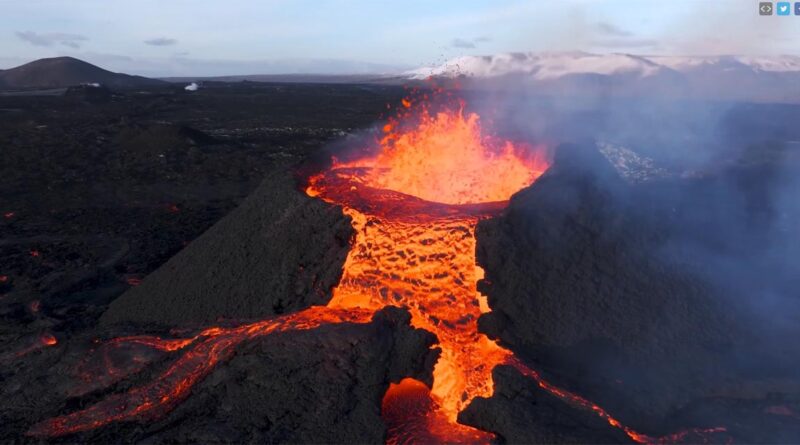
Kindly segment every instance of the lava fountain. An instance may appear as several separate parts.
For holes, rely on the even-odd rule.
[[[478,317],[489,310],[486,299],[476,291],[484,271],[475,264],[475,228],[478,222],[501,211],[512,194],[534,182],[549,166],[544,148],[509,142],[483,133],[478,115],[466,111],[462,102],[433,111],[425,100],[412,107],[412,100],[404,98],[402,111],[386,124],[371,153],[343,163],[335,159],[329,169],[308,178],[306,194],[340,206],[351,219],[355,234],[343,268],[342,277],[327,305],[240,326],[207,328],[191,338],[174,339],[146,336],[121,337],[105,343],[105,350],[131,346],[145,357],[147,351],[182,354],[155,381],[105,399],[82,410],[40,422],[29,430],[31,436],[57,436],[92,429],[117,421],[149,419],[165,413],[190,394],[191,387],[211,372],[216,364],[230,357],[241,342],[260,336],[289,330],[312,329],[327,323],[367,323],[375,312],[387,306],[404,306],[412,313],[411,325],[435,333],[441,353],[433,371],[432,388],[410,378],[391,385],[382,402],[382,414],[388,428],[388,443],[453,442],[489,442],[494,435],[457,423],[457,415],[476,397],[489,397],[493,394],[492,369],[501,363],[513,366],[538,386],[575,407],[591,411],[638,442],[679,441],[695,433],[709,433],[721,430],[692,430],[661,438],[647,436],[631,429],[588,400],[550,384],[497,343],[478,332]],[[134,365],[106,370],[107,375],[86,377],[105,386],[142,368],[142,359]]]

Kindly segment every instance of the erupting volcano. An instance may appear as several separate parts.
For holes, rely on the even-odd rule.
[[[638,442],[675,441],[696,430],[661,438],[648,437],[623,425],[603,409],[586,400],[543,380],[539,374],[478,330],[478,317],[491,309],[476,289],[484,271],[475,263],[475,228],[478,222],[501,211],[512,194],[534,182],[549,166],[544,148],[506,141],[484,132],[478,115],[467,111],[464,102],[442,106],[434,111],[428,102],[405,99],[403,110],[383,127],[383,134],[370,154],[348,161],[334,160],[329,169],[308,178],[306,194],[340,206],[351,219],[355,233],[340,281],[327,305],[237,327],[211,327],[190,338],[174,340],[142,336],[113,339],[108,347],[135,344],[140,348],[183,354],[154,382],[108,398],[88,408],[35,425],[29,433],[40,436],[56,436],[96,428],[114,421],[143,419],[166,412],[186,397],[195,383],[210,373],[218,362],[231,356],[241,342],[271,333],[296,329],[312,329],[328,323],[367,323],[375,312],[387,306],[405,306],[412,315],[411,325],[435,333],[441,353],[434,369],[431,389],[411,378],[390,386],[382,401],[382,413],[388,429],[388,443],[446,442],[489,442],[495,435],[457,423],[457,415],[475,398],[493,395],[492,369],[499,364],[512,365],[535,384],[573,406],[591,411]],[[131,373],[133,369],[107,369],[106,384]]]

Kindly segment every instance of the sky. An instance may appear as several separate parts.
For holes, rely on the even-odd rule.
[[[757,0],[530,0],[526,1],[440,0],[228,0],[224,1],[182,0],[0,0],[0,70],[45,57],[73,56],[115,71],[152,76],[300,73],[388,73],[438,64],[457,56],[535,51],[586,51],[596,53],[616,52],[649,55],[800,55],[800,16],[759,17]]]

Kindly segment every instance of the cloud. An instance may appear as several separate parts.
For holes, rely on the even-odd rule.
[[[619,37],[631,37],[633,34],[618,27],[610,23],[604,22],[599,22],[595,24],[595,28],[598,33],[608,36]]]
[[[459,38],[455,38],[451,43],[451,46],[455,48],[464,48],[469,49],[474,48],[476,47],[474,42],[472,41]]]
[[[176,39],[163,37],[160,37],[151,39],[143,41],[145,44],[153,46],[169,46],[177,44],[178,42]]]
[[[610,48],[649,48],[654,49],[660,47],[660,42],[654,39],[636,38],[609,38],[605,39],[592,40],[591,45],[595,47]]]
[[[82,43],[89,39],[83,35],[57,32],[40,34],[33,31],[18,31],[15,33],[18,38],[31,44],[37,46],[49,47],[58,44],[75,49],[80,48]]]
[[[592,47],[599,48],[609,48],[613,49],[618,48],[645,48],[654,49],[660,47],[660,42],[655,39],[638,37],[633,33],[607,22],[596,22],[591,28],[591,35],[595,37],[589,43]]]
[[[486,36],[480,36],[475,38],[469,39],[461,38],[457,38],[453,39],[451,43],[451,47],[456,48],[469,49],[473,49],[480,45],[478,44],[485,43],[491,41],[490,37]]]

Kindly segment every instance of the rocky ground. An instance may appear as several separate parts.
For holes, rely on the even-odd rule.
[[[114,92],[105,103],[95,103],[88,95],[0,97],[0,144],[3,161],[0,165],[0,312],[0,342],[7,350],[20,335],[48,328],[57,334],[92,325],[109,302],[141,280],[239,204],[272,170],[284,172],[330,140],[372,124],[391,102],[401,98],[403,89],[384,87],[243,84],[206,88],[191,94],[178,89]],[[280,186],[292,187],[285,180]]]
[[[245,84],[212,85],[191,94],[177,88],[96,92],[94,88],[72,89],[64,95],[0,96],[0,213],[0,380],[8,405],[0,409],[1,441],[23,440],[21,434],[40,410],[28,406],[28,398],[57,403],[43,394],[32,394],[32,382],[43,379],[30,369],[42,370],[84,354],[88,338],[114,334],[97,330],[99,317],[116,297],[142,284],[142,279],[190,243],[250,195],[266,177],[274,178],[260,188],[272,210],[249,207],[249,211],[272,216],[304,199],[290,175],[292,167],[330,141],[373,124],[390,104],[402,97],[402,88],[388,87]],[[321,240],[290,240],[310,244],[308,251],[279,249],[268,238],[263,246],[275,254],[271,263],[253,264],[264,269],[265,287],[280,286],[305,295],[313,301],[269,302],[269,313],[280,313],[325,299],[323,289],[338,278],[350,229],[342,215],[303,200],[298,211],[319,226],[340,226],[339,234],[320,233]],[[180,321],[208,321],[194,312],[160,305],[157,297],[149,309]],[[251,301],[237,301],[227,312],[207,307],[219,318],[253,316]],[[316,277],[309,255],[323,252],[328,238],[338,244],[323,262],[324,272]],[[251,227],[228,254],[250,256],[242,250],[252,245],[260,227]],[[308,269],[286,271],[280,255],[306,255],[291,263],[304,262]],[[215,276],[216,270],[197,269],[193,290],[202,289],[201,275]],[[264,295],[251,286],[244,299]],[[254,262],[265,256],[256,252]]]
[[[138,333],[182,338],[211,323],[222,326],[288,314],[326,301],[341,272],[352,228],[338,209],[305,196],[295,173],[320,159],[321,147],[373,124],[404,91],[387,86],[252,84],[209,84],[194,94],[175,88],[117,92],[78,88],[61,95],[0,96],[0,259],[0,442],[270,442],[383,442],[386,429],[380,417],[381,399],[390,383],[408,375],[428,384],[437,354],[431,334],[410,327],[406,311],[389,307],[364,324],[346,323],[272,334],[244,342],[171,409],[156,418],[108,424],[97,429],[49,440],[24,434],[39,421],[83,409],[158,379],[175,361],[174,354],[135,343],[107,351],[102,340]],[[800,379],[797,374],[798,340],[797,222],[798,143],[753,145],[713,171],[666,171],[626,147],[607,144],[562,145],[552,167],[536,184],[516,194],[502,216],[479,223],[477,257],[487,276],[479,285],[493,311],[481,317],[480,328],[551,382],[592,400],[638,431],[657,437],[692,427],[725,426],[728,431],[714,441],[793,443],[800,440]],[[498,434],[498,440],[513,443],[626,443],[631,438],[596,415],[553,396],[512,366],[494,369],[495,395],[477,399],[458,417],[462,422]],[[675,439],[695,443],[700,435]]]

